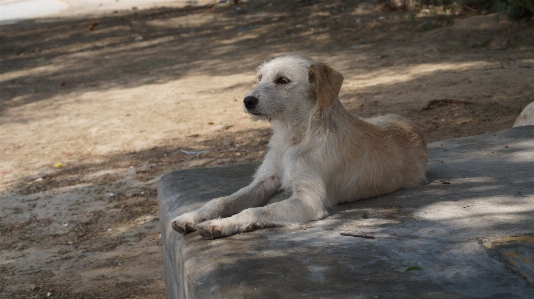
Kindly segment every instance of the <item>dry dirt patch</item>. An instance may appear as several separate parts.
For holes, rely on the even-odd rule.
[[[531,23],[495,22],[492,16],[453,16],[427,12],[418,15],[381,11],[374,2],[336,1],[257,1],[221,8],[205,6],[112,12],[83,17],[38,19],[0,27],[0,189],[0,294],[17,298],[39,297],[66,298],[164,298],[155,184],[159,175],[174,169],[232,164],[262,159],[270,135],[268,124],[253,122],[242,111],[241,98],[255,83],[254,68],[265,59],[293,51],[300,51],[327,62],[345,75],[345,82],[340,97],[349,109],[365,117],[388,113],[397,113],[413,119],[424,131],[429,142],[510,128],[522,107],[534,100],[534,31]],[[430,100],[461,99],[463,103],[439,103],[427,110],[420,111]],[[87,27],[95,21],[99,24],[90,31]]]

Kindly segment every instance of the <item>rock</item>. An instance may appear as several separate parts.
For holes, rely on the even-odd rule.
[[[530,125],[534,125],[534,102],[532,102],[523,109],[523,110],[517,118],[513,126],[514,127],[526,126]]]

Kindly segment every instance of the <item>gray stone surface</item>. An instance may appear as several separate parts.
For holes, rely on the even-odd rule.
[[[216,240],[204,240],[196,232],[183,237],[171,229],[171,218],[197,208],[211,198],[231,193],[248,183],[257,164],[247,164],[228,167],[174,171],[162,177],[158,190],[163,242],[163,260],[168,298],[534,298],[534,288],[513,269],[495,257],[484,245],[492,239],[534,234],[534,126],[528,126],[477,136],[443,141],[429,145],[428,185],[335,207],[327,219],[300,225],[265,229]],[[341,236],[341,232],[372,235],[375,239]]]
[[[529,284],[534,286],[534,236],[524,235],[526,236],[500,238],[491,240],[484,243],[491,255],[500,260],[511,268],[523,278],[528,281]]]

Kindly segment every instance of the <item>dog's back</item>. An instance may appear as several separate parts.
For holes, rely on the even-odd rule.
[[[408,188],[418,186],[426,180],[427,148],[422,133],[408,120],[397,115],[391,115],[381,116],[369,119],[362,119],[356,115],[352,115],[345,111],[344,113],[334,113],[332,121],[337,123],[338,132],[331,131],[329,145],[324,147],[331,150],[336,147],[336,154],[328,153],[322,153],[321,164],[326,168],[330,168],[327,175],[329,198],[332,204],[377,196],[395,191],[400,188]],[[338,110],[338,107],[333,107],[333,111]],[[339,109],[344,109],[340,104]]]
[[[367,119],[366,121],[385,130],[384,143],[382,147],[387,146],[390,142],[395,145],[402,154],[403,165],[400,169],[402,180],[401,188],[410,188],[419,185],[426,180],[426,169],[428,160],[427,155],[427,147],[422,132],[409,120],[398,115],[389,114],[384,116]]]

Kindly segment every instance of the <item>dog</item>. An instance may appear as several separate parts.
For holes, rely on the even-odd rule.
[[[397,115],[387,115],[365,120],[347,111],[339,100],[338,96],[344,77],[325,63],[317,62],[300,54],[288,54],[263,63],[258,69],[258,85],[246,95],[243,102],[244,108],[254,119],[272,122],[273,134],[269,143],[269,149],[251,184],[231,195],[213,199],[200,208],[177,217],[172,222],[173,229],[184,235],[195,230],[206,239],[220,238],[269,226],[281,226],[292,223],[302,223],[322,219],[328,216],[328,208],[337,204],[373,197],[392,192],[401,188],[411,188],[425,182],[426,169],[428,160],[426,144],[422,135],[411,122]],[[282,190],[290,191],[290,197],[285,200],[265,205]]]

